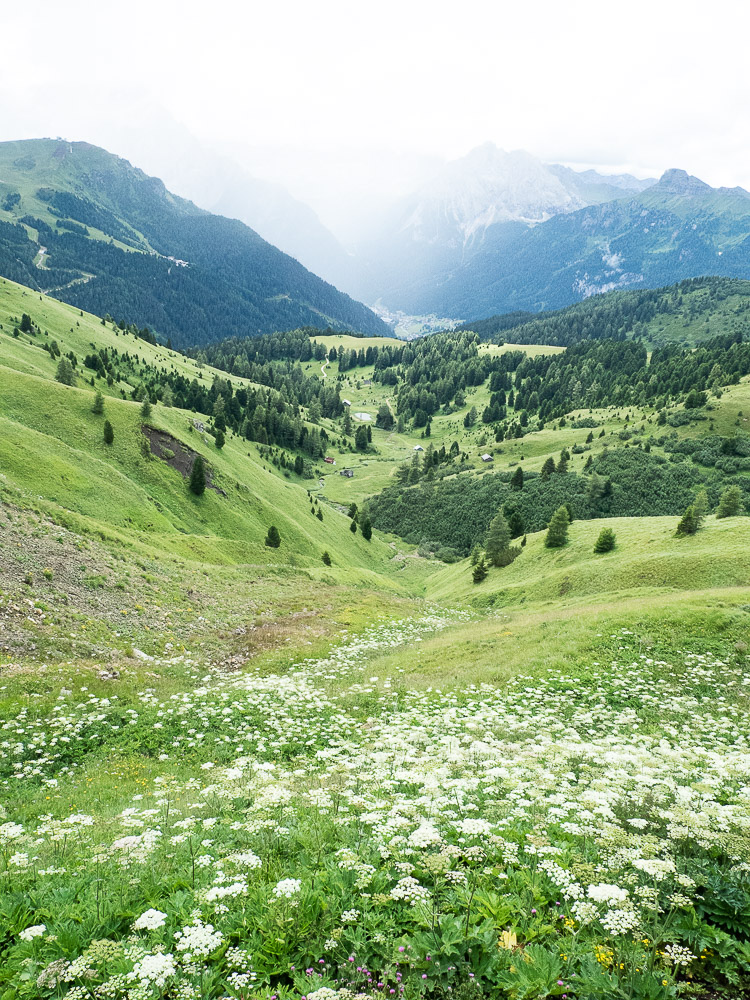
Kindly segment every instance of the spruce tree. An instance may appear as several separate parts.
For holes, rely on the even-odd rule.
[[[142,404],[140,408],[140,417],[144,420],[148,419],[151,415],[152,410],[150,401],[147,395],[143,400]]]
[[[355,435],[355,447],[360,451],[366,451],[368,444],[367,428],[363,425],[360,425],[357,429]]]
[[[368,541],[371,540],[372,534],[372,527],[370,519],[368,515],[365,515],[360,525],[363,538]]]
[[[694,506],[690,504],[685,511],[676,529],[676,536],[680,537],[694,534],[698,531],[699,525]]]
[[[357,530],[357,524],[356,520],[351,520],[350,525],[350,531],[354,534],[356,534]]]
[[[103,431],[103,436],[104,442],[108,445],[112,445],[114,438],[114,431],[112,425],[109,420],[105,420]]]
[[[706,489],[704,488],[699,491],[693,504],[693,506],[697,522],[698,528],[702,527],[709,508],[709,502]]]
[[[472,573],[472,577],[474,584],[478,584],[485,580],[488,574],[488,570],[484,560],[483,555],[474,567]]]
[[[605,553],[614,550],[616,537],[611,528],[603,528],[600,533],[595,543],[593,551],[597,554]]]
[[[502,512],[498,512],[490,524],[485,540],[485,552],[487,559],[491,565],[496,566],[504,565],[503,558],[509,547],[511,535],[509,526]]]
[[[550,456],[547,459],[543,465],[541,471],[541,478],[544,479],[548,478],[551,474],[555,472],[555,468],[556,468],[554,459]]]
[[[218,450],[219,449],[223,448],[225,444],[225,436],[223,431],[217,429],[215,437],[215,444]]]
[[[547,534],[545,538],[545,546],[549,548],[555,548],[564,546],[567,542],[569,522],[568,512],[566,506],[561,506],[555,512],[549,524]]]
[[[323,515],[322,511],[319,507],[316,514],[317,519],[321,521],[323,520]]]
[[[193,463],[189,484],[190,491],[196,496],[200,496],[205,492],[206,486],[205,466],[201,456],[197,455]]]
[[[519,466],[512,475],[510,482],[510,487],[515,490],[519,490],[523,489],[524,481],[524,475],[522,467]]]
[[[104,399],[103,395],[101,391],[97,390],[92,407],[92,411],[94,414],[101,415],[104,411]]]
[[[737,485],[733,485],[728,487],[722,492],[716,512],[716,518],[723,518],[736,516],[742,512],[743,508],[743,500],[741,488]]]
[[[278,548],[280,546],[281,540],[278,529],[273,525],[269,527],[265,541],[265,545],[268,547]]]
[[[595,472],[591,473],[586,490],[586,495],[588,502],[595,508],[599,500],[603,497],[605,486],[604,479]]]
[[[225,403],[222,396],[217,396],[213,406],[214,426],[217,430],[226,431],[225,412]]]
[[[332,562],[331,556],[326,549],[322,554],[322,559],[323,563],[327,566],[331,566]]]
[[[69,359],[64,357],[60,359],[57,367],[56,376],[56,381],[66,385],[74,385],[75,377],[73,367]]]
[[[470,564],[472,567],[477,565],[481,556],[482,552],[481,547],[477,542],[473,547],[471,551],[470,558]]]
[[[525,523],[523,517],[518,509],[514,507],[506,507],[505,513],[510,531],[511,538],[514,539],[519,537],[524,534],[525,528]]]

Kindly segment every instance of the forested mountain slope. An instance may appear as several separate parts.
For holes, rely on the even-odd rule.
[[[158,179],[149,177],[121,159],[86,143],[69,143],[53,139],[0,143],[0,274],[51,294],[79,307],[150,327],[175,344],[205,343],[231,335],[248,336],[306,325],[384,335],[390,331],[370,310],[307,271],[297,261],[276,249],[239,221],[210,214],[171,194]]]
[[[534,314],[526,312],[509,313],[471,321],[457,329],[474,331],[485,341],[529,344],[569,345],[586,339],[641,338],[650,345],[659,346],[669,343],[692,345],[718,334],[746,331],[750,322],[750,280],[709,277],[691,279],[663,288],[611,292],[590,297],[583,302],[559,310]]]

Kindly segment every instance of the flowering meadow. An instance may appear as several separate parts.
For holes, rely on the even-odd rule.
[[[166,694],[144,685],[127,705],[114,684],[99,696],[72,667],[48,712],[30,699],[4,714],[0,774],[6,806],[0,817],[0,998],[242,998],[336,1000],[354,997],[569,998],[662,998],[700,995],[705,983],[736,999],[750,979],[750,679],[742,654],[673,649],[668,660],[649,657],[626,629],[601,640],[609,656],[572,669],[517,677],[505,687],[408,688],[398,669],[378,671],[378,657],[396,650],[406,663],[424,639],[467,619],[467,613],[434,611],[409,622],[382,621],[357,635],[342,634],[326,657],[296,661],[283,674],[207,672],[187,656],[153,664],[182,673],[183,687]]]

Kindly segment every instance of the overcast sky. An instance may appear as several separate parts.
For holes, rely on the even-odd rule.
[[[636,0],[616,5],[590,0],[460,0],[275,0],[271,3],[179,0],[130,0],[126,3],[85,0],[37,0],[2,11],[3,51],[0,61],[0,139],[48,135],[94,141],[131,158],[138,145],[165,143],[170,118],[204,142],[231,149],[276,149],[276,157],[257,158],[287,183],[277,150],[310,149],[309,172],[316,173],[367,150],[432,157],[456,157],[488,139],[507,149],[524,148],[548,161],[630,170],[644,177],[678,165],[716,185],[750,185],[750,74],[747,69],[750,5],[744,0]],[[297,175],[306,169],[295,151]]]

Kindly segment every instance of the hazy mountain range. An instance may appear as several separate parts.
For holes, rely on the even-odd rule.
[[[699,275],[750,277],[750,195],[742,189],[715,189],[679,170],[669,170],[654,184],[641,190],[619,191],[619,197],[574,207],[570,207],[534,224],[518,219],[488,223],[460,246],[443,242],[423,248],[413,237],[409,249],[403,239],[397,244],[400,260],[392,251],[389,261],[390,294],[395,306],[409,312],[431,311],[449,317],[472,316],[477,317],[521,309],[533,311],[564,306],[594,294],[625,287],[656,287]],[[419,261],[419,269],[407,267],[410,253]],[[536,203],[541,217],[546,201]],[[462,231],[454,224],[455,235]]]
[[[750,195],[742,189],[713,188],[681,170],[668,170],[660,179],[573,169],[562,164],[547,164],[523,150],[507,152],[488,142],[461,158],[434,169],[411,194],[393,200],[379,212],[377,224],[355,226],[345,247],[302,202],[236,172],[215,169],[212,176],[213,208],[242,219],[314,271],[360,300],[406,313],[460,319],[518,310],[557,308],[614,288],[658,286],[703,274],[750,277]]]
[[[463,320],[520,310],[558,308],[610,289],[659,286],[702,275],[750,277],[750,194],[742,189],[713,188],[681,170],[668,170],[659,180],[575,170],[561,164],[546,164],[524,151],[506,152],[489,143],[431,171],[412,193],[379,208],[377,226],[354,218],[346,247],[308,206],[280,185],[259,178],[229,156],[204,147],[177,126],[160,149],[147,151],[149,169],[168,179],[168,186],[119,158],[86,143],[40,140],[0,144],[0,263],[3,273],[92,310],[125,316],[185,343],[301,325],[329,326],[382,334],[389,328],[360,302],[385,307],[389,312]],[[169,257],[188,260],[190,268],[169,267]]]

